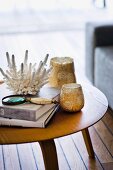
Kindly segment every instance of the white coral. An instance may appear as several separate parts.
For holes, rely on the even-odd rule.
[[[23,95],[30,94],[35,94],[39,91],[41,87],[47,83],[48,83],[48,76],[51,69],[46,69],[46,65],[48,58],[49,55],[47,54],[44,60],[45,61],[40,61],[38,66],[36,69],[36,64],[32,65],[32,63],[27,64],[28,60],[28,50],[26,50],[25,54],[25,58],[23,64],[22,62],[19,70],[17,70],[16,62],[15,61],[15,57],[13,54],[11,60],[7,51],[6,54],[8,65],[9,70],[6,70],[6,73],[4,72],[2,68],[0,68],[0,70],[2,74],[4,77],[5,81],[8,86],[8,88],[14,92],[14,94],[25,94]]]

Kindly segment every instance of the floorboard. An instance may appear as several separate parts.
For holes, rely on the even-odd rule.
[[[21,169],[26,170],[24,169],[31,170],[38,170],[35,162],[34,156],[32,151],[31,146],[30,144],[19,144],[17,145],[19,158],[21,166]]]
[[[20,170],[21,165],[19,164],[19,160],[17,150],[16,145],[3,145],[3,151],[4,163],[5,167],[4,165],[5,170],[16,170],[14,169],[19,170]]]
[[[110,132],[110,134],[111,132],[113,136],[113,111],[112,110],[108,109],[109,114],[105,114],[105,115],[102,120],[107,127]],[[111,114],[112,114],[112,115],[111,116]]]
[[[78,169],[85,170],[86,168],[84,162],[82,160],[80,155],[73,142],[73,141],[70,136],[66,136],[68,137],[63,137],[58,139],[58,140],[60,144],[67,159],[68,163],[70,167],[70,169]]]
[[[4,170],[4,158],[3,151],[3,147],[4,146],[0,145],[0,170]]]
[[[32,150],[34,157],[34,161],[35,159],[36,166],[38,170],[44,170],[45,169],[42,155],[41,149],[38,142],[34,142],[36,143],[31,143]]]
[[[113,159],[110,152],[109,151],[106,147],[104,143],[100,137],[97,133],[94,127],[93,126],[89,128],[90,133],[92,141],[92,142],[94,149],[95,152],[97,156],[98,154],[98,159],[99,159],[101,163],[113,162]]]
[[[112,170],[113,168],[113,162],[108,162],[110,163],[103,163],[103,166],[105,170]]]
[[[109,151],[112,157],[113,157],[113,136],[108,130],[104,123],[101,121],[100,121],[94,125],[94,127],[96,130],[96,131],[100,137],[103,142],[104,140],[104,144]]]
[[[88,155],[85,144],[83,139],[82,134],[83,133],[79,132],[78,133],[71,135],[71,136],[76,148],[77,148],[81,156],[83,161],[84,161],[84,163],[88,170],[91,169],[92,170],[96,170],[94,169],[98,170],[102,170],[103,169],[101,164],[98,159],[96,155],[95,154],[95,159],[90,158]]]
[[[59,169],[64,170],[70,170],[71,168],[69,164],[66,156],[63,149],[60,144],[58,139],[56,139],[55,142],[58,156]]]

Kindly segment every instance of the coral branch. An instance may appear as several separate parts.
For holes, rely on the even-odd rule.
[[[35,94],[39,91],[41,87],[47,83],[48,83],[48,77],[51,70],[51,68],[47,69],[46,70],[46,66],[45,68],[48,58],[48,54],[45,56],[44,61],[40,61],[37,68],[36,69],[36,64],[28,63],[28,50],[26,50],[25,55],[24,61],[25,62],[21,63],[20,68],[21,69],[17,70],[15,59],[15,57],[13,54],[11,59],[10,60],[9,54],[10,53],[6,52],[6,55],[9,69],[5,71],[7,72],[5,73],[1,67],[0,70],[0,71],[4,77],[5,81],[8,86],[8,88],[14,92],[16,94],[25,94],[23,95],[30,94]]]
[[[8,67],[11,67],[11,63],[10,59],[9,54],[10,53],[6,52],[7,61],[8,63]]]

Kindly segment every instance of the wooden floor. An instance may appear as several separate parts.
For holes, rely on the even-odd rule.
[[[83,31],[68,31],[60,32],[55,32],[50,32],[30,34],[22,34],[4,35],[6,34],[0,36],[0,66],[4,67],[5,63],[2,62],[2,58],[5,57],[5,52],[14,53],[17,58],[22,58],[26,49],[30,50],[29,51],[29,58],[34,56],[34,62],[38,62],[42,57],[43,59],[48,52],[50,57],[59,56],[70,56],[74,58],[75,62],[75,71],[77,74],[78,70],[80,74],[84,74],[84,67],[85,59],[84,57],[85,53],[84,48],[85,50],[85,40]],[[95,153],[95,159],[89,158],[84,143],[81,132],[71,135],[57,139],[55,139],[56,147],[57,149],[59,166],[60,170],[86,170],[84,169],[91,170],[113,170],[113,118],[110,113],[111,112],[109,109],[103,119],[93,126],[89,128],[90,133]],[[38,143],[27,143],[29,144],[5,145],[0,145],[0,170],[44,170],[44,166],[43,161],[42,154]],[[79,83],[79,78],[78,73],[77,79]]]

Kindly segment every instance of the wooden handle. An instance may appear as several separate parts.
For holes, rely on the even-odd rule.
[[[57,101],[52,99],[43,98],[37,97],[39,98],[26,98],[27,101],[31,102],[31,103],[44,105],[45,104],[57,103]]]

